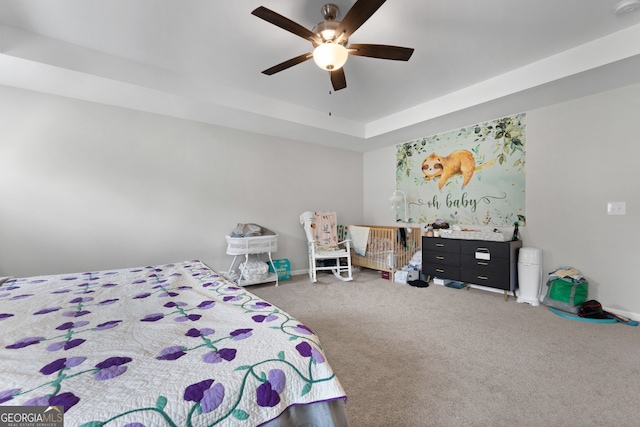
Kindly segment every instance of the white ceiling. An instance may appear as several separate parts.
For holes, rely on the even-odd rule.
[[[416,49],[408,63],[351,56],[345,67],[348,88],[333,93],[327,73],[309,61],[268,77],[260,71],[311,50],[311,43],[250,14],[257,6],[264,6],[310,29],[322,20],[321,10],[324,0],[0,0],[0,84],[237,128],[275,136],[362,151],[380,148],[465,124],[465,113],[480,105],[486,114],[509,114],[640,81],[640,10],[618,16],[613,9],[620,0],[389,0],[350,38],[351,43],[390,44]],[[334,0],[344,16],[355,0]]]

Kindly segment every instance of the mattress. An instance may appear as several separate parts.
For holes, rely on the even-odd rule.
[[[0,286],[0,406],[53,406],[64,407],[64,426],[197,426],[230,425],[238,426],[285,425],[290,417],[322,417],[331,425],[347,425],[343,407],[345,393],[326,358],[319,340],[311,329],[280,309],[228,281],[198,260],[172,264],[70,274],[9,279]]]

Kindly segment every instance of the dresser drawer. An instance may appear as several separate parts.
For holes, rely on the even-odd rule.
[[[461,255],[458,253],[453,253],[436,251],[432,251],[428,250],[423,253],[423,264],[439,264],[451,266],[460,266],[461,259]]]
[[[441,252],[460,253],[460,245],[461,241],[459,240],[428,237],[424,237],[422,241],[423,245],[423,251],[434,251]]]
[[[509,270],[503,271],[495,271],[484,269],[461,269],[461,281],[468,283],[511,291],[510,274]]]
[[[508,271],[510,267],[510,262],[509,258],[499,258],[492,256],[489,260],[481,259],[476,258],[475,253],[473,254],[462,254],[460,260],[460,264],[463,269],[469,268],[470,269],[476,269],[484,271]]]
[[[510,257],[511,245],[507,242],[478,241],[476,240],[469,240],[465,241],[461,241],[461,253],[465,255],[475,255],[477,253],[482,254],[486,254],[487,257],[491,259],[498,258],[504,258],[508,259]]]
[[[422,272],[425,277],[430,277],[431,279],[435,277],[454,280],[460,280],[460,270],[459,266],[454,266],[431,264],[423,264],[423,268]]]

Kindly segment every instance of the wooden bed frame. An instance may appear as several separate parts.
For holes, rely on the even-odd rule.
[[[411,231],[406,233],[406,243],[401,242],[398,230],[405,227],[395,226],[376,226],[362,225],[370,228],[365,257],[356,253],[351,248],[351,256],[352,264],[362,267],[382,271],[390,272],[390,280],[394,280],[395,271],[408,264],[412,257],[421,248],[421,228],[415,226],[411,228]]]

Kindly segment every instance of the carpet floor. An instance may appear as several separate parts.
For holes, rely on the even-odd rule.
[[[475,289],[454,289],[436,285],[422,289],[381,279],[379,272],[362,268],[351,282],[340,282],[330,274],[320,274],[318,283],[310,284],[307,275],[297,276],[276,286],[267,284],[250,286],[247,290],[279,307],[313,330],[319,337],[328,360],[347,393],[346,409],[351,427],[430,426],[640,426],[640,328],[619,324],[597,324],[566,319],[552,313],[543,305],[537,307],[517,303],[512,295],[506,302],[502,294]]]

